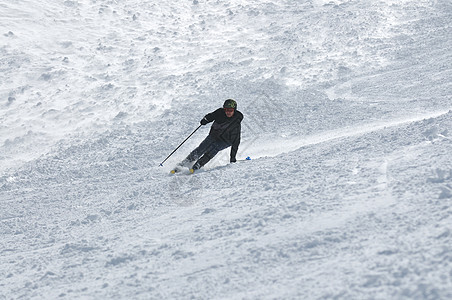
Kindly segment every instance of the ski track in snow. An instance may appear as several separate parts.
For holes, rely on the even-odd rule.
[[[275,137],[264,137],[253,141],[253,145],[246,148],[246,154],[253,158],[268,157],[272,157],[295,150],[308,145],[312,145],[346,137],[350,137],[365,134],[370,132],[414,122],[437,117],[446,114],[452,110],[444,110],[444,111],[429,113],[418,116],[389,121],[390,122],[381,122],[370,124],[365,124],[358,127],[346,128],[320,133],[314,136],[304,136],[287,138]],[[271,139],[271,142],[265,142]]]
[[[328,0],[263,2],[234,0],[226,3],[198,0],[184,2],[130,1],[20,1],[0,3],[0,299],[111,299],[452,299],[452,215],[451,6],[450,1],[383,1],[371,2]],[[162,168],[157,165],[189,134],[203,116],[232,96],[245,116],[238,159],[250,156],[252,160],[228,164],[229,150],[220,154],[195,175],[168,176],[170,167],[185,157],[208,133],[208,125],[201,128]]]

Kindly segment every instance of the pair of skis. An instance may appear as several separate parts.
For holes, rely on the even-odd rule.
[[[184,171],[183,168],[179,167],[177,167],[173,169],[170,172],[170,174],[182,173]],[[190,168],[189,171],[190,174],[192,174],[196,171],[192,168]]]

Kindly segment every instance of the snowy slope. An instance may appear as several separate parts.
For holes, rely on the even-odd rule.
[[[0,3],[0,299],[109,298],[140,299],[452,299],[452,86],[451,27],[452,7],[449,1],[373,1],[189,1],[165,4],[155,1],[21,1]],[[209,127],[202,127],[162,168],[157,165],[196,127],[203,115],[219,107],[226,98],[235,98],[244,117],[239,158],[251,156],[252,160],[228,165],[228,150],[221,153],[200,172],[191,176],[168,176],[168,170],[203,139]]]

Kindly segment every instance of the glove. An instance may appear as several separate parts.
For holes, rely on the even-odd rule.
[[[236,158],[235,157],[231,157],[230,159],[230,163],[235,163],[236,162]]]
[[[205,118],[203,118],[200,122],[201,125],[206,125],[208,122],[209,121]]]

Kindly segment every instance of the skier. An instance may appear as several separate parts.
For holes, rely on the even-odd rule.
[[[227,99],[224,103],[223,107],[216,110],[204,116],[204,117],[200,122],[201,125],[205,125],[211,122],[213,122],[208,136],[201,142],[199,146],[195,149],[181,162],[170,172],[173,174],[181,171],[183,167],[189,167],[192,174],[199,169],[212,159],[218,152],[231,146],[230,159],[231,164],[236,162],[236,154],[240,143],[241,131],[241,122],[243,118],[243,114],[237,110],[237,104],[235,100],[231,99]]]

